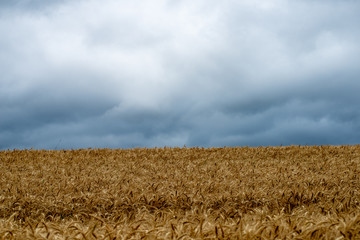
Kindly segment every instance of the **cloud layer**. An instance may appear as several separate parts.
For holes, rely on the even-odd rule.
[[[115,148],[169,146],[250,146],[290,144],[358,144],[360,139],[359,81],[360,43],[360,4],[356,1],[292,1],[281,0],[201,1],[179,0],[141,1],[89,0],[61,1],[23,0],[0,3],[0,67],[2,74],[0,81],[0,149],[25,148],[67,148],[108,147]]]

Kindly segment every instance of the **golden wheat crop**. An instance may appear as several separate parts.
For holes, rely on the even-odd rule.
[[[353,146],[316,146],[208,148],[173,148],[131,149],[29,150],[0,151],[0,239],[205,239],[360,239],[360,145]]]

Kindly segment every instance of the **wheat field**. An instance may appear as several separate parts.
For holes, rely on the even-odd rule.
[[[360,239],[360,145],[352,146],[292,146],[282,147],[166,148],[102,149],[58,150],[16,150],[0,151],[0,239],[211,239]]]

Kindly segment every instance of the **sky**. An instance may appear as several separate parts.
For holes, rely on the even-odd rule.
[[[0,2],[0,150],[13,149],[67,149],[90,148],[182,147],[265,146],[294,145],[329,145],[360,144],[360,1],[352,0],[176,0],[52,0],[14,0]]]

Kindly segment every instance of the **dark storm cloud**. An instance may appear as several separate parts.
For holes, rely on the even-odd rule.
[[[360,141],[359,81],[360,43],[359,18],[360,3],[353,1],[291,1],[281,0],[259,1],[254,0],[230,1],[117,1],[110,0],[98,1],[24,1],[0,2],[0,48],[0,66],[2,70],[0,94],[0,149],[15,148],[55,148],[184,146],[212,146],[314,144],[356,144]]]

